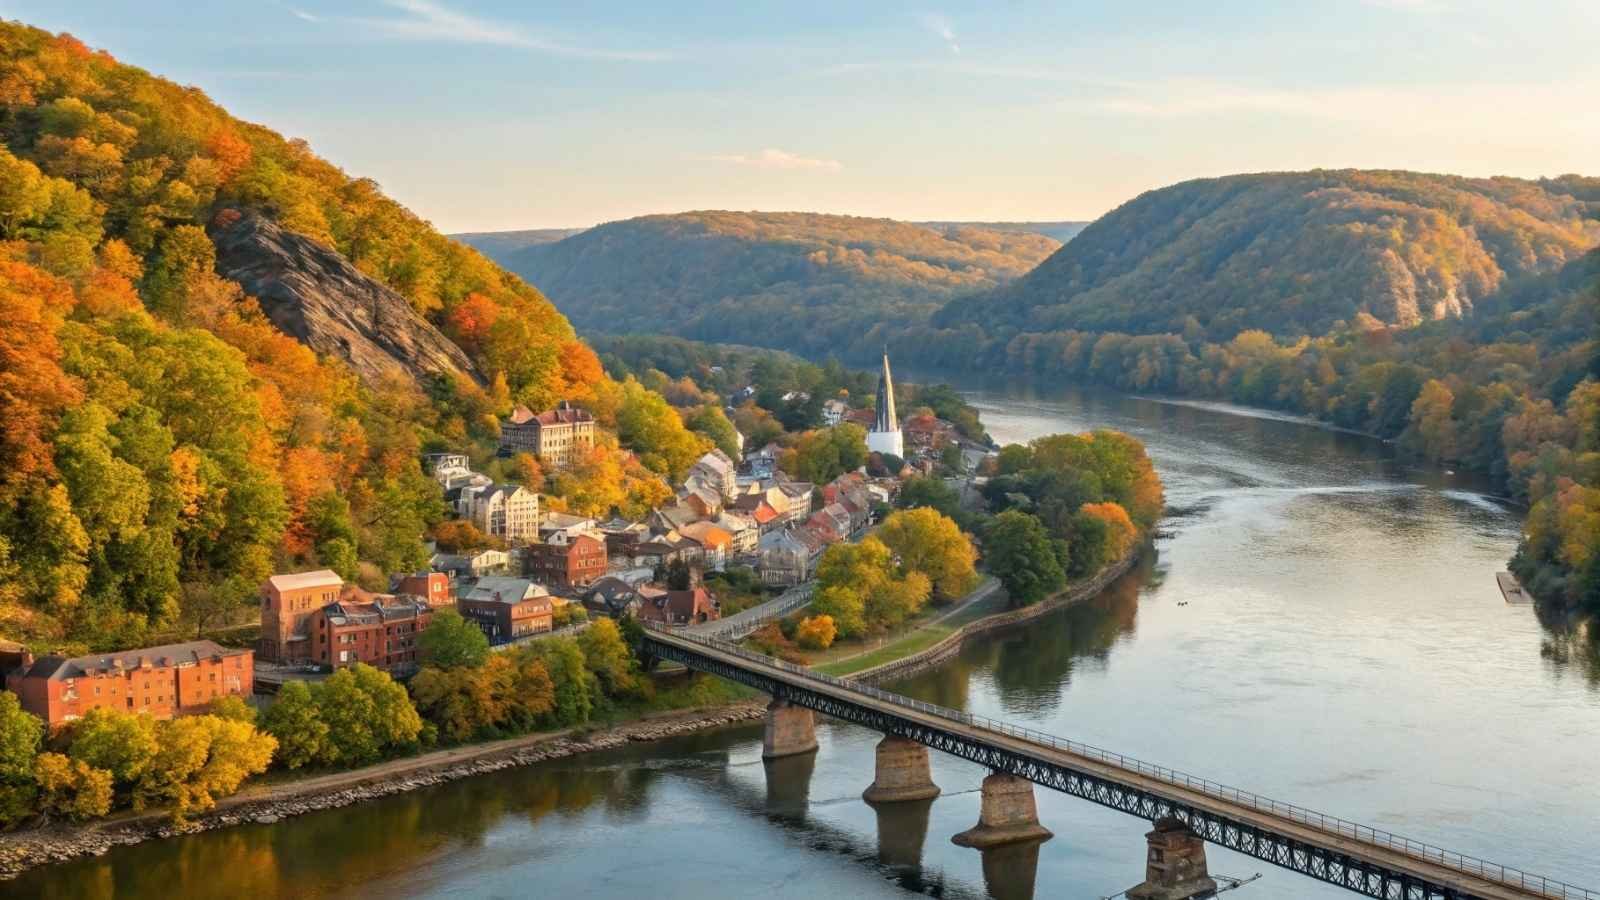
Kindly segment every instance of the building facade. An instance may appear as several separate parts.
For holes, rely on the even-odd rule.
[[[587,585],[605,576],[607,572],[608,554],[606,542],[591,534],[579,534],[572,536],[559,532],[551,535],[547,542],[529,545],[526,560],[526,574],[545,584],[567,588]]]
[[[475,526],[486,534],[503,539],[509,543],[522,543],[537,539],[539,519],[539,495],[533,490],[514,484],[499,484],[491,487],[474,496],[471,502],[470,518]]]
[[[493,645],[540,633],[546,633],[553,629],[554,610],[553,601],[547,590],[527,579],[503,577],[482,578],[457,600],[457,607],[463,617],[477,624]]]
[[[25,655],[19,666],[5,676],[5,686],[19,697],[22,707],[54,727],[77,719],[94,707],[133,713],[145,712],[159,718],[206,712],[213,701],[226,696],[249,697],[253,689],[253,651],[224,648],[212,641],[202,640],[140,649],[76,657],[48,656],[33,659]]]
[[[258,653],[263,660],[280,663],[310,660],[312,656],[309,641],[309,619],[316,610],[339,599],[344,580],[335,572],[325,569],[308,572],[272,576],[264,583],[261,594],[261,637],[258,642]]]
[[[501,455],[513,455],[524,452],[533,454],[543,462],[557,467],[569,465],[581,454],[593,448],[595,441],[596,422],[591,414],[562,401],[555,409],[537,413],[519,405],[508,419],[502,423],[500,445]]]
[[[449,575],[443,572],[420,572],[394,578],[391,587],[395,594],[408,595],[421,598],[431,607],[436,608],[454,605],[454,599]]]
[[[310,625],[313,661],[335,670],[363,663],[394,673],[412,672],[418,667],[417,637],[431,622],[434,609],[421,599],[378,595],[369,600],[347,599],[326,605],[313,614]]]

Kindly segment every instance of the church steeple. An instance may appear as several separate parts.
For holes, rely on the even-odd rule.
[[[876,420],[872,431],[882,433],[898,433],[900,429],[894,403],[894,392],[886,344],[883,351],[882,367],[877,387],[876,404]]]

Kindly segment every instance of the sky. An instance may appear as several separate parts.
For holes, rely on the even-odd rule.
[[[1600,175],[1600,0],[1373,0],[1037,3],[1019,0],[933,5],[878,1],[549,3],[500,0],[225,0],[204,4],[141,0],[0,0],[0,16],[68,33],[123,60],[206,92],[236,115],[301,138],[348,173],[375,178],[388,193],[447,232],[582,226],[649,213],[702,209],[806,210],[918,220],[1062,220],[1094,218],[1145,191],[1192,178],[1256,171],[1326,168],[1400,168],[1483,176]]]

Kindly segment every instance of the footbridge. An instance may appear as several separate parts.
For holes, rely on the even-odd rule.
[[[756,654],[714,637],[652,626],[644,634],[644,652],[752,687],[771,696],[763,755],[772,758],[814,751],[813,712],[867,727],[886,735],[878,747],[876,780],[863,796],[873,802],[924,800],[939,793],[928,774],[928,747],[988,767],[992,773],[983,783],[983,810],[977,827],[954,837],[957,843],[978,847],[1047,839],[1051,834],[1038,823],[1031,787],[1038,784],[1157,823],[1148,836],[1147,883],[1129,891],[1128,897],[1168,900],[1211,896],[1217,886],[1205,872],[1204,841],[1370,897],[1392,900],[1525,900],[1529,898],[1600,900],[1599,892],[1455,852],[1069,740],[923,702]]]

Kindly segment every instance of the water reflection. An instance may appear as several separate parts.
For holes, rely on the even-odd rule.
[[[931,810],[934,800],[927,800],[872,804],[877,820],[877,858],[879,863],[902,877],[910,877],[920,881],[923,852],[928,832]]]
[[[1600,691],[1600,623],[1593,619],[1550,610],[1540,610],[1540,618],[1548,632],[1541,646],[1541,655],[1559,677],[1570,673],[1582,678],[1592,690]]]
[[[986,891],[993,900],[1030,900],[1034,897],[1040,850],[1043,842],[1032,841],[982,850],[982,871]]]
[[[791,756],[763,759],[766,788],[765,810],[768,816],[778,820],[793,823],[803,823],[808,812],[811,783],[816,763],[816,753],[806,753]]]

